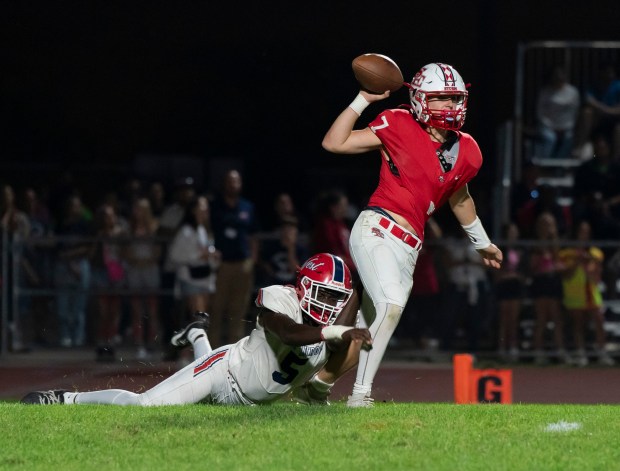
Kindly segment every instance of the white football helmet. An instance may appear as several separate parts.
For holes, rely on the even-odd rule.
[[[441,129],[456,130],[461,128],[464,123],[466,114],[468,93],[466,86],[461,76],[452,66],[441,63],[432,63],[426,65],[419,70],[413,78],[409,88],[410,100],[415,116],[420,123]],[[428,99],[440,96],[456,96],[455,106],[453,110],[430,110],[428,106]]]

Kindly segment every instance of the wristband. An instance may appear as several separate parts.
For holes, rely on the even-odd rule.
[[[353,327],[336,325],[331,325],[321,329],[321,340],[325,341],[338,340],[342,340],[343,333],[349,330],[353,329]]]
[[[475,249],[479,250],[488,248],[492,244],[479,218],[477,217],[471,224],[467,225],[462,225],[462,227],[474,245]]]
[[[360,116],[364,110],[370,103],[359,93],[353,101],[349,106],[349,108],[350,108]]]

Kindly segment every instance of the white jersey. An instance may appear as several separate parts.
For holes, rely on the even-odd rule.
[[[202,401],[220,404],[247,405],[272,402],[306,381],[326,363],[329,353],[325,341],[299,347],[292,347],[284,344],[274,335],[267,331],[257,322],[256,327],[249,336],[232,345],[226,345],[212,351],[204,337],[196,339],[208,353],[201,354],[194,362],[142,394],[114,389],[73,394],[69,401],[76,403],[135,405],[151,406],[196,403]],[[302,324],[303,319],[295,289],[290,286],[275,285],[260,290],[256,302],[257,306],[288,316],[296,323]],[[197,355],[196,343],[193,344]]]
[[[327,362],[329,353],[324,341],[309,345],[294,347],[284,344],[279,338],[267,331],[258,322],[251,334],[230,347],[228,354],[229,372],[243,395],[252,402],[261,403],[274,401],[295,387],[304,383]],[[275,285],[260,289],[256,302],[257,306],[288,316],[300,325],[303,321],[302,314],[294,287]]]

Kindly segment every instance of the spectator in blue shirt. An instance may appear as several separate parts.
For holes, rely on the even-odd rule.
[[[242,196],[242,178],[239,170],[229,170],[224,176],[222,192],[212,202],[212,224],[214,233],[215,245],[221,253],[221,262],[218,272],[218,280],[211,310],[209,336],[214,347],[237,341],[246,334],[246,317],[254,285],[254,271],[259,251],[257,237],[258,227],[254,204]]]

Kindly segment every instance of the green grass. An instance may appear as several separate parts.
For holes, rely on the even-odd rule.
[[[169,469],[182,470],[451,470],[620,470],[620,406],[552,405],[522,405],[378,404],[371,410],[348,409],[341,402],[328,407],[307,407],[287,403],[258,407],[231,407],[200,405],[149,408],[101,406],[30,406],[3,402],[0,406],[0,469],[117,470]],[[581,427],[572,431],[546,431],[547,425],[560,422],[577,423]]]

